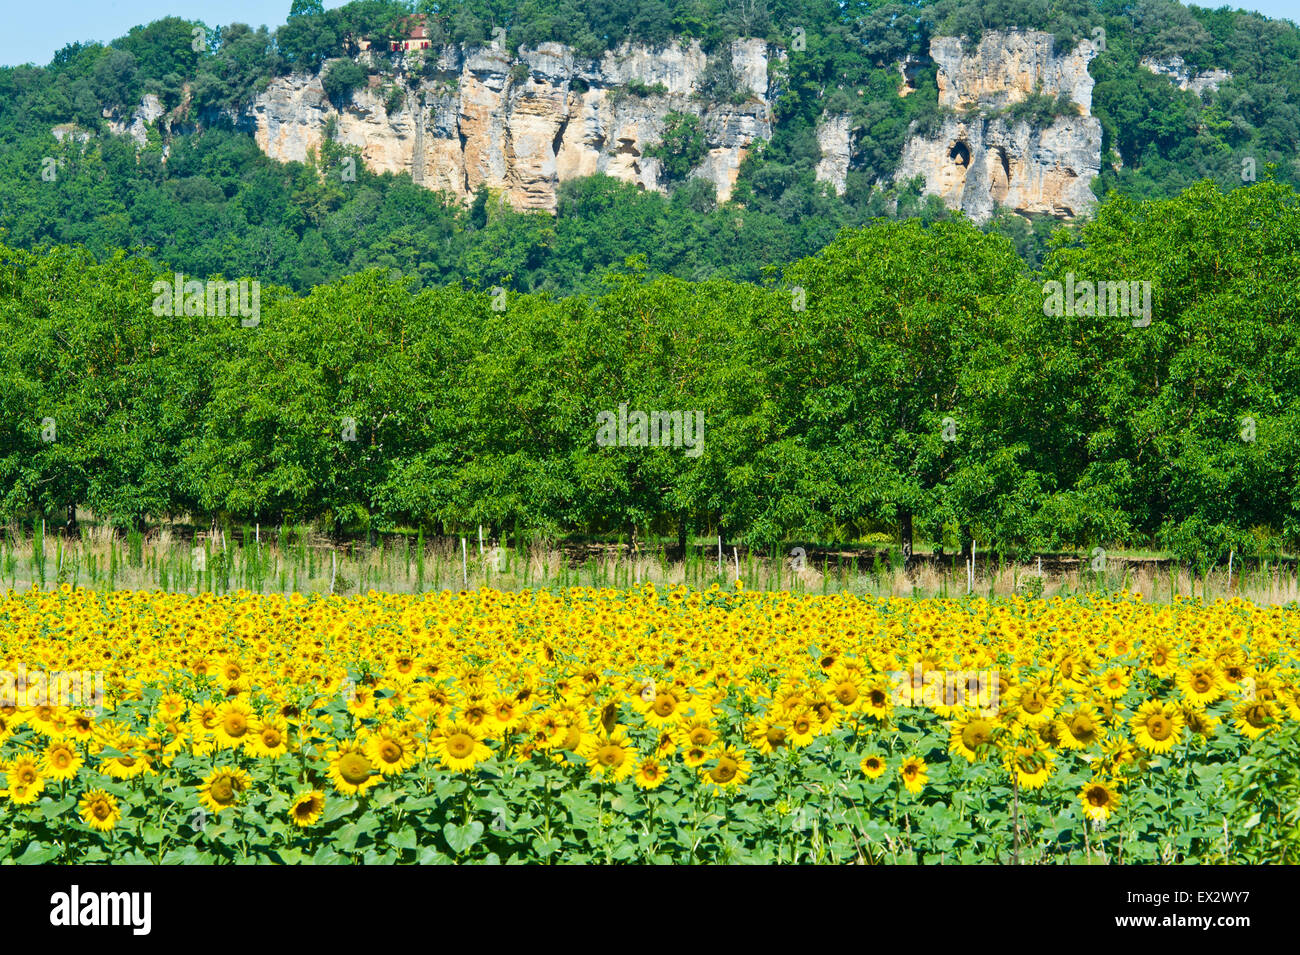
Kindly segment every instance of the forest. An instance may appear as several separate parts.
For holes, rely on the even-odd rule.
[[[367,0],[331,10],[296,0],[286,24],[274,31],[240,24],[208,25],[172,17],[138,27],[116,41],[71,43],[48,64],[0,69],[0,238],[16,249],[82,244],[100,261],[121,248],[190,275],[249,275],[302,292],[370,268],[397,270],[423,288],[443,285],[593,295],[630,255],[644,255],[648,272],[693,281],[715,278],[761,283],[765,268],[814,255],[844,227],[861,227],[881,217],[939,222],[951,214],[914,182],[888,185],[908,131],[939,118],[933,65],[916,76],[918,94],[900,98],[898,60],[927,52],[931,36],[1020,27],[1050,30],[1065,47],[1104,30],[1106,46],[1093,62],[1093,110],[1103,127],[1103,162],[1095,193],[1170,199],[1205,178],[1227,187],[1241,183],[1246,158],[1259,177],[1300,185],[1300,30],[1250,13],[1185,7],[1173,0],[973,0],[909,3],[749,0],[651,0],[647,3],[477,0],[413,4]],[[591,56],[627,41],[660,44],[697,38],[709,51],[737,36],[763,36],[788,56],[776,72],[774,137],[748,156],[730,202],[719,203],[710,183],[678,174],[665,195],[599,176],[562,183],[557,213],[518,212],[484,189],[468,205],[415,185],[408,176],[374,175],[359,162],[353,184],[331,175],[347,151],[331,142],[308,164],[281,164],[266,158],[235,120],[275,75],[326,67],[340,98],[367,73],[343,55],[361,40],[400,34],[401,15],[425,12],[435,41],[472,44],[490,41],[499,27],[514,49],[558,39]],[[843,197],[816,180],[816,122],[826,111],[850,113],[857,133]],[[1007,237],[1030,266],[1040,266],[1056,231],[1074,232],[1076,224],[1003,212],[985,230]],[[147,92],[178,113],[167,137],[151,127],[145,147],[107,132],[109,116],[128,117]],[[1145,57],[1180,57],[1191,70],[1224,69],[1233,79],[1199,96],[1137,65]],[[718,68],[701,92],[720,101],[736,94],[735,77]],[[89,136],[54,137],[53,128],[69,122]],[[41,176],[47,159],[58,165],[58,189]],[[193,50],[193,30],[204,30],[203,49]],[[1026,105],[1051,114],[1051,102]]]
[[[8,246],[0,259],[0,520],[58,519],[77,506],[120,526],[185,514],[197,521],[316,521],[338,531],[420,526],[451,534],[481,523],[497,530],[715,532],[756,545],[792,540],[850,540],[867,532],[914,533],[955,550],[975,541],[1008,554],[1118,543],[1160,547],[1190,562],[1277,551],[1300,543],[1300,325],[1300,206],[1293,186],[1269,181],[1225,191],[1207,180],[1168,200],[1111,196],[1072,242],[1058,242],[1038,269],[1028,266],[1006,237],[982,232],[966,220],[883,220],[841,231],[824,249],[770,272],[760,283],[654,275],[642,255],[607,273],[596,296],[418,285],[375,268],[300,292],[263,283],[255,319],[158,307],[158,289],[192,277],[159,270],[147,257],[61,245],[35,253]],[[702,454],[670,446],[606,446],[596,440],[599,418],[628,408],[702,415]],[[1055,284],[1150,282],[1150,317],[1049,307]]]

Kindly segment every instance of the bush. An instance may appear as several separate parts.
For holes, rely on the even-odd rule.
[[[660,160],[664,180],[671,182],[678,182],[685,179],[692,169],[699,164],[707,150],[698,116],[674,111],[667,114],[664,130],[659,143],[645,149],[645,155]]]
[[[330,101],[340,108],[350,100],[354,90],[368,82],[366,70],[353,60],[341,60],[329,65],[322,78],[323,89]]]
[[[391,115],[400,111],[403,107],[405,100],[405,92],[399,85],[393,84],[387,87],[385,93],[384,105],[387,114]]]

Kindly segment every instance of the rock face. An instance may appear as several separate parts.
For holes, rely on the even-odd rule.
[[[81,145],[86,143],[93,137],[91,132],[81,128],[75,123],[65,123],[51,127],[51,133],[60,144],[69,139]]]
[[[1001,206],[1017,212],[1072,217],[1089,212],[1097,201],[1088,184],[1100,169],[1101,125],[1092,117],[1062,117],[1046,128],[1036,128],[1025,122],[1014,123],[1005,119],[976,117],[947,120],[934,137],[913,137],[907,141],[896,179],[901,181],[920,175],[925,181],[925,192],[940,196],[950,208],[960,209],[977,222],[986,222]]]
[[[699,116],[706,152],[690,175],[711,181],[721,202],[731,196],[742,162],[754,143],[771,139],[776,86],[769,80],[769,64],[786,54],[759,39],[741,39],[709,57],[695,40],[653,48],[627,44],[592,60],[559,43],[546,43],[514,54],[497,46],[463,48],[453,45],[398,54],[343,104],[329,101],[318,73],[277,77],[244,111],[196,121],[222,120],[250,133],[264,153],[280,161],[306,161],[328,136],[360,150],[364,164],[375,172],[409,173],[415,182],[468,201],[481,185],[499,190],[516,209],[555,210],[560,183],[600,172],[649,190],[664,190],[660,164],[645,151],[661,141],[670,111]],[[1096,53],[1089,43],[1058,53],[1046,32],[987,32],[978,43],[955,37],[933,37],[928,58],[909,57],[898,65],[901,96],[919,94],[915,79],[930,61],[937,67],[938,104],[947,115],[930,133],[913,132],[904,145],[894,182],[922,178],[925,190],[982,222],[1001,208],[1066,217],[1087,213],[1096,203],[1089,184],[1100,168],[1101,128],[1090,112],[1093,81],[1087,66]],[[821,116],[815,131],[820,153],[815,176],[842,195],[855,161],[854,118],[838,111]],[[164,128],[164,159],[170,135],[194,129],[186,103],[167,114],[156,97],[149,96],[128,116],[106,112],[110,130],[145,145],[149,127]],[[1043,127],[1012,119],[1007,109],[1030,96],[1068,97],[1075,110]],[[1217,73],[1190,75],[1180,61],[1152,66],[1198,92],[1223,79]],[[710,79],[728,65],[742,95],[720,99],[700,95]]]
[[[123,119],[113,115],[110,111],[105,111],[105,117],[109,120],[108,125],[111,132],[117,135],[128,135],[142,148],[147,142],[147,127],[163,116],[165,110],[159,98],[154,93],[145,93],[139,106],[133,112],[128,123]]]
[[[1069,217],[1089,212],[1097,202],[1089,183],[1099,173],[1102,135],[1099,121],[1090,115],[1093,80],[1086,67],[1097,51],[1087,42],[1064,54],[1054,53],[1051,34],[1013,31],[986,34],[974,49],[957,37],[935,37],[931,44],[931,56],[936,63],[940,105],[953,111],[932,134],[909,137],[894,179],[899,182],[922,176],[926,192],[940,196],[950,208],[961,210],[978,222],[987,221],[1000,206],[1019,212]],[[1005,109],[1033,95],[1057,96],[1065,93],[1078,113],[1059,117],[1044,128],[1006,117]]]
[[[1063,54],[1054,53],[1052,35],[1035,31],[1010,31],[1005,33],[987,32],[972,51],[969,42],[957,37],[934,37],[929,53],[938,67],[939,105],[956,109],[1001,108],[1024,99],[1037,91],[1053,96],[1065,93],[1089,115],[1094,81],[1087,68],[1097,52],[1090,44],[1083,43],[1074,50]]]
[[[1199,96],[1206,90],[1214,91],[1223,83],[1230,81],[1233,77],[1230,72],[1220,69],[1216,69],[1195,73],[1188,68],[1181,57],[1174,56],[1166,60],[1160,60],[1150,57],[1143,57],[1140,61],[1140,65],[1154,73],[1167,76],[1182,90],[1191,90]]]
[[[846,187],[846,176],[850,167],[852,149],[850,123],[850,116],[840,114],[829,116],[823,116],[816,129],[816,136],[821,152],[821,158],[817,164],[815,171],[816,180],[830,182],[838,195],[843,195]]]
[[[247,120],[262,151],[281,161],[303,161],[321,142],[332,119],[337,141],[360,147],[365,164],[374,171],[409,172],[418,183],[468,199],[480,185],[502,190],[515,208],[554,210],[559,182],[599,172],[651,189],[662,189],[657,161],[645,156],[646,147],[659,142],[670,110],[698,114],[708,153],[693,174],[711,180],[721,201],[728,198],[751,142],[772,137],[765,41],[737,40],[726,53],[740,84],[751,92],[743,104],[703,102],[692,96],[700,88],[708,59],[696,42],[653,50],[628,44],[596,61],[580,59],[562,44],[546,43],[515,58],[494,46],[462,50],[456,46],[407,54],[394,79],[406,90],[403,103],[390,114],[386,111],[384,88],[359,88],[341,109],[327,100],[318,74],[277,78],[252,104]]]

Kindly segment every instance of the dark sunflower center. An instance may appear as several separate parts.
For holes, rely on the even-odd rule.
[[[360,754],[352,753],[343,757],[339,766],[340,775],[351,785],[356,785],[368,779],[371,774],[372,768],[369,760]]]
[[[989,725],[981,721],[967,725],[963,730],[962,735],[963,743],[972,750],[988,741],[989,737]]]
[[[213,801],[223,805],[231,803],[234,798],[233,787],[231,781],[228,777],[220,777],[212,782],[209,788],[209,794]]]
[[[455,758],[463,758],[469,755],[473,751],[474,745],[474,741],[472,737],[465,733],[457,733],[447,739],[446,746],[448,752]]]
[[[723,783],[731,781],[737,775],[738,769],[738,765],[731,759],[727,757],[720,758],[716,767],[711,771],[710,776],[714,781]]]

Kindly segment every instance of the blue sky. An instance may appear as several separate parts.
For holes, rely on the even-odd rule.
[[[94,0],[27,2],[8,0],[3,20],[5,30],[0,32],[0,65],[13,65],[26,62],[47,64],[53,53],[69,42],[91,40],[107,42],[127,33],[131,27],[170,15],[201,20],[212,25],[239,22],[274,27],[283,23],[292,0]],[[1272,17],[1284,17],[1300,22],[1300,0],[1244,0],[1232,5],[1258,11]],[[324,0],[326,8],[341,7],[343,0]],[[1209,0],[1201,5],[1213,7],[1221,6],[1221,0]]]

